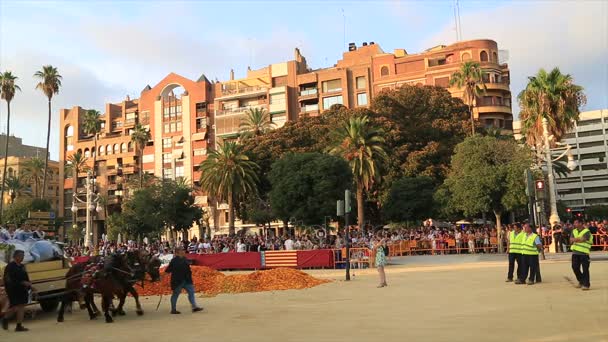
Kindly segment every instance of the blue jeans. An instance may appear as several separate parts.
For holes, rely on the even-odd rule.
[[[195,299],[195,293],[194,289],[193,284],[189,283],[187,283],[184,281],[178,286],[174,289],[172,294],[171,297],[171,309],[172,311],[176,311],[176,306],[177,300],[180,294],[182,289],[186,290],[188,295],[188,299],[193,308],[197,307]]]

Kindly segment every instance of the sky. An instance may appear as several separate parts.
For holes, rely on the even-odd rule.
[[[32,75],[45,64],[55,65],[63,77],[63,86],[53,101],[51,157],[57,159],[59,145],[58,110],[78,105],[103,111],[105,102],[120,102],[128,95],[135,99],[147,84],[153,86],[172,71],[194,80],[204,73],[209,79],[227,80],[232,68],[237,78],[244,76],[249,65],[254,69],[292,59],[297,46],[313,68],[332,66],[340,58],[348,43],[375,42],[388,52],[400,47],[414,54],[440,44],[448,45],[457,41],[454,16],[454,1],[270,1],[37,1],[0,0],[0,71],[10,70],[18,77],[17,84],[22,88],[11,104],[11,134],[22,137],[26,144],[45,146],[47,103],[43,94],[34,89],[36,82]],[[499,49],[507,51],[511,77],[511,90],[514,97],[525,87],[527,79],[541,68],[549,69],[555,67],[573,76],[576,83],[584,87],[589,102],[582,110],[608,109],[608,0],[547,1],[475,1],[459,0],[462,40],[488,38],[497,41]],[[5,132],[6,103],[0,104],[0,131]],[[514,114],[516,118],[519,110],[514,102]]]

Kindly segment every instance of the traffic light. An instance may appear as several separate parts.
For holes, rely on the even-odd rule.
[[[537,180],[535,184],[535,188],[538,190],[544,190],[545,186],[544,181],[542,180]]]
[[[566,210],[569,214],[570,212],[571,214],[572,210],[571,208],[567,208]]]

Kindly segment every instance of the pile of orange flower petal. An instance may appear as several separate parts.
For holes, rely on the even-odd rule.
[[[204,266],[191,266],[193,282],[196,292],[202,292],[207,296],[213,296],[223,293],[233,293],[254,292],[310,288],[330,281],[315,278],[304,272],[295,269],[281,268],[258,271],[247,274],[226,275],[211,268]],[[166,294],[171,294],[170,279],[172,275],[165,273],[161,268],[161,280],[153,283],[147,280],[143,289],[137,286],[138,295],[147,296]]]

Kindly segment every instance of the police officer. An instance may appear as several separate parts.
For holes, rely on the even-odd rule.
[[[515,263],[517,263],[517,270],[516,274],[518,283],[522,283],[522,278],[521,274],[523,269],[522,260],[521,248],[522,240],[525,234],[523,233],[520,225],[515,223],[514,229],[509,232],[508,239],[508,249],[507,249],[509,265],[508,266],[508,273],[506,282],[512,282],[514,273]]]
[[[578,281],[578,285],[576,287],[586,291],[590,289],[590,275],[589,271],[590,263],[590,251],[593,241],[592,235],[589,229],[582,226],[581,220],[575,220],[571,238],[570,239],[572,255],[572,269]]]
[[[539,258],[538,260],[539,253],[542,249],[542,244],[539,236],[533,232],[529,224],[525,223],[524,230],[525,233],[521,245],[524,268],[522,274],[522,284],[527,277],[528,279],[527,285],[533,285],[537,282],[540,282],[539,275],[540,275],[539,268]]]

